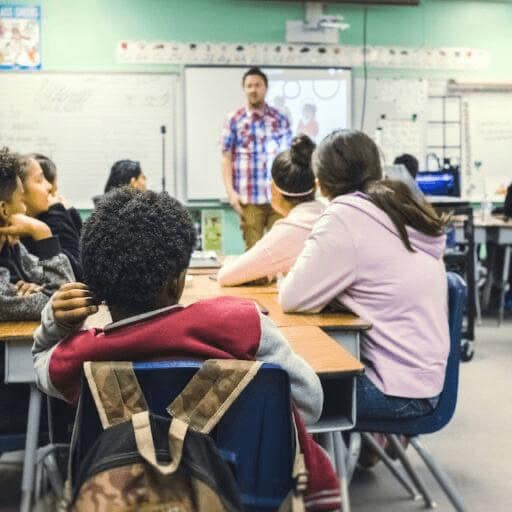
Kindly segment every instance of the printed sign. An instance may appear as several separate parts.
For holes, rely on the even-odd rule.
[[[40,40],[40,26],[41,12],[39,6],[32,6],[0,4],[0,69],[17,70],[34,70],[41,69]]]

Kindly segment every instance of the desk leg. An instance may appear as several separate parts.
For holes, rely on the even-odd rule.
[[[340,479],[340,487],[342,503],[342,508],[343,512],[350,512],[350,503],[348,485],[347,464],[346,464],[348,457],[347,449],[341,432],[333,432],[332,434],[333,438],[334,454],[336,465],[337,474]]]
[[[482,324],[481,305],[478,284],[478,246],[476,243],[474,246],[474,255],[473,253],[474,261],[474,287],[475,303],[477,322],[478,326]]]
[[[30,384],[30,396],[27,428],[21,490],[22,490],[22,498],[20,512],[30,512],[31,507],[33,487],[39,431],[42,396],[35,384]]]
[[[498,326],[503,322],[505,302],[505,296],[507,289],[508,280],[510,265],[511,249],[511,245],[506,245],[505,248],[503,268],[502,278],[500,300],[499,315]]]

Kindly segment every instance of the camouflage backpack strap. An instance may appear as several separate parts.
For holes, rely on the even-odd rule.
[[[192,429],[204,433],[208,433],[213,429],[236,399],[256,375],[262,363],[257,361],[225,360],[218,360],[212,359],[206,361],[175,400],[166,409],[173,418],[178,418],[189,424]]]
[[[303,455],[300,450],[300,446],[295,422],[292,419],[292,423],[295,436],[295,453],[292,471],[292,477],[294,484],[294,488],[289,493],[280,506],[277,512],[305,512],[304,494],[307,489],[308,479],[308,474]]]
[[[158,463],[151,428],[149,411],[143,411],[135,414],[131,418],[137,447],[139,454],[152,466],[164,475],[169,475],[174,473],[178,468],[181,462],[184,442],[188,428],[188,424],[177,418],[172,419],[168,433],[169,451],[171,458],[171,462],[166,464]]]
[[[128,362],[84,362],[84,372],[102,424],[103,429],[130,420],[133,415],[148,410],[147,404],[133,369],[132,363]]]

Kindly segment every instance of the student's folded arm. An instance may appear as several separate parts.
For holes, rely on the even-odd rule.
[[[256,358],[264,362],[278,364],[288,373],[290,381],[292,399],[300,412],[306,424],[314,424],[320,416],[323,404],[323,391],[318,377],[312,368],[299,356],[293,352],[288,342],[269,318],[261,314],[261,339]]]
[[[221,286],[235,286],[268,276],[273,277],[284,269],[288,269],[291,264],[289,251],[287,252],[285,248],[285,241],[283,237],[283,229],[279,226],[274,226],[271,230],[250,249],[225,265],[221,268],[218,274],[218,281]]]
[[[36,384],[42,391],[52,396],[64,399],[63,395],[53,386],[49,375],[50,362],[53,351],[61,340],[69,336],[77,328],[58,324],[54,318],[52,304],[50,300],[43,309],[41,316],[41,324],[34,333],[32,351],[33,360],[36,377]]]
[[[357,251],[350,231],[345,224],[337,215],[330,213],[325,213],[316,224],[305,245],[303,250],[288,274],[281,284],[279,294],[279,302],[285,312],[318,312],[353,283],[357,274]]]
[[[30,255],[22,243],[20,244],[21,260],[25,271],[32,281],[45,287],[50,292],[57,290],[63,284],[69,282],[73,282],[75,278],[70,262],[66,255],[61,252],[60,244],[55,236],[50,239],[47,239],[37,242],[37,257]]]
[[[40,292],[35,293],[27,296],[19,296],[16,286],[10,283],[10,272],[3,267],[0,271],[0,321],[20,321],[39,320],[43,308],[48,301],[48,296]]]

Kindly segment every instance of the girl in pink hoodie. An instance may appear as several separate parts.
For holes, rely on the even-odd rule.
[[[274,161],[272,167],[272,181],[271,185],[272,195],[271,204],[274,210],[285,217],[275,223],[271,230],[249,250],[234,260],[225,264],[218,274],[218,281],[223,286],[233,286],[264,278],[271,280],[280,273],[287,273],[304,247],[304,243],[325,207],[321,202],[315,199],[315,179],[311,166],[311,156],[315,147],[314,143],[306,134],[294,138],[290,149],[279,154]]]
[[[318,147],[313,156],[313,164],[322,192],[331,201],[306,242],[304,249],[282,284],[280,291],[280,301],[285,311],[319,311],[334,300],[372,323],[372,329],[361,338],[361,353],[367,372],[358,382],[357,405],[359,419],[394,419],[419,416],[430,413],[443,386],[449,347],[449,336],[447,314],[447,284],[443,259],[444,243],[444,220],[424,201],[415,199],[405,184],[383,179],[378,150],[373,141],[362,132],[344,130],[331,133]]]

